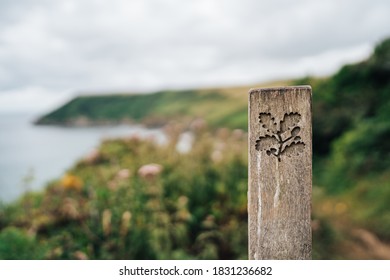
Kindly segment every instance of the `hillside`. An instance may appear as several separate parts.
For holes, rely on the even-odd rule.
[[[234,87],[232,88],[222,88],[176,91],[168,91],[146,94],[121,94],[86,96],[81,96],[77,97],[61,107],[37,120],[36,124],[71,125],[83,125],[100,124],[141,122],[149,126],[162,126],[171,120],[182,119],[189,121],[195,118],[203,118],[214,128],[224,126],[235,128],[247,129],[247,95],[248,87]],[[267,86],[271,86],[275,84],[282,85],[287,85],[290,81],[283,81],[275,83],[268,83]]]
[[[39,123],[52,124],[74,124],[81,120],[81,124],[132,121],[164,126],[170,140],[166,146],[160,146],[150,141],[137,138],[105,140],[97,151],[81,160],[61,178],[49,184],[44,192],[26,195],[14,204],[0,207],[0,258],[67,259],[247,259],[247,214],[246,210],[247,172],[247,88],[159,92],[153,95],[80,97],[42,118]],[[390,259],[390,95],[390,38],[377,46],[372,56],[363,62],[345,66],[331,77],[321,79],[308,77],[287,83],[291,84],[310,84],[313,89],[313,142],[314,154],[313,177],[313,212],[312,219],[314,259]],[[189,130],[194,138],[192,148],[188,153],[180,153],[175,148],[180,134]]]

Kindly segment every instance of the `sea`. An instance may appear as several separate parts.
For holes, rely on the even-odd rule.
[[[166,137],[161,129],[150,129],[137,125],[126,125],[86,127],[44,126],[38,126],[33,124],[34,120],[39,116],[33,114],[9,113],[0,113],[0,203],[9,203],[16,200],[24,193],[28,191],[38,191],[43,189],[49,181],[60,178],[66,171],[74,165],[76,161],[84,157],[97,148],[103,139],[122,137],[130,137],[136,135],[139,137],[151,137],[160,143],[166,142]]]

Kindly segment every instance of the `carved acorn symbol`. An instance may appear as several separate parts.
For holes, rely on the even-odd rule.
[[[265,151],[268,156],[272,155],[278,158],[278,161],[281,161],[281,154],[285,155],[289,157],[299,155],[303,150],[305,146],[304,142],[301,141],[301,137],[299,135],[301,129],[298,125],[301,119],[301,114],[294,112],[286,113],[280,122],[279,129],[274,117],[269,113],[259,113],[259,121],[263,135],[256,140],[255,148],[259,151]]]

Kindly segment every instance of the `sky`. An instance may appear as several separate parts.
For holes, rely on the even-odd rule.
[[[136,92],[148,92],[169,89],[182,89],[219,86],[248,85],[273,80],[300,77],[307,75],[324,76],[332,74],[344,64],[360,61],[368,57],[376,44],[390,35],[390,0],[273,0],[109,0],[0,0],[0,112],[48,112],[79,93]]]

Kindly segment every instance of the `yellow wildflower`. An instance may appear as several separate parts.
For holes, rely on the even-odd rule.
[[[64,189],[68,190],[72,190],[81,191],[81,190],[83,186],[84,185],[82,179],[74,175],[70,174],[66,174],[62,177],[61,181],[61,185]]]

